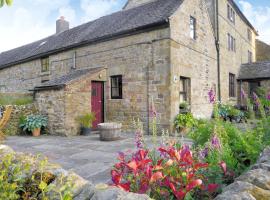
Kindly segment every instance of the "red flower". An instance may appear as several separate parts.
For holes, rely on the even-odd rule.
[[[199,186],[202,185],[202,180],[201,179],[197,179],[193,181],[187,185],[186,190],[188,192],[194,189],[194,188]]]
[[[207,191],[211,193],[217,192],[215,191],[218,189],[219,185],[217,184],[209,184],[207,187]]]
[[[163,176],[162,172],[156,172],[151,176],[150,183],[155,182],[158,180],[162,179],[163,177]]]

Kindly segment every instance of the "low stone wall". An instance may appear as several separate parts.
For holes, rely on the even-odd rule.
[[[27,105],[19,105],[21,106],[13,105],[12,108],[13,109],[12,112],[11,117],[8,123],[4,129],[3,131],[5,134],[6,135],[17,135],[21,133],[21,129],[19,127],[20,118],[23,116],[27,116],[38,112],[37,111],[35,104],[29,104]],[[5,106],[1,107],[4,108],[4,107]]]
[[[262,153],[256,164],[248,171],[236,179],[235,182],[228,186],[224,188],[223,193],[219,195],[214,199],[217,200],[238,200],[242,199],[249,200],[269,200],[270,198],[270,147],[267,147]]]
[[[61,188],[65,187],[66,183],[69,182],[72,187],[71,189],[72,199],[75,200],[150,200],[151,198],[146,195],[130,193],[126,192],[121,189],[114,187],[109,186],[105,184],[95,186],[90,182],[84,179],[71,171],[67,171],[59,166],[54,164],[48,163],[42,173],[50,173],[54,178],[53,182],[49,183],[56,186],[55,190],[45,193],[49,200],[56,200],[60,198],[57,198],[59,194],[58,194],[53,191],[61,191]],[[8,154],[15,154],[16,160],[13,162],[21,162],[27,160],[31,160],[31,173],[39,172],[38,164],[39,160],[33,159],[30,154],[18,153],[14,152],[11,148],[5,145],[0,145],[0,164],[1,162],[1,158]],[[28,174],[29,178],[34,175]]]

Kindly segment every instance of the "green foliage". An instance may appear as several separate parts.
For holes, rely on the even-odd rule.
[[[196,125],[196,121],[191,113],[186,113],[188,114],[178,114],[175,119],[174,121],[174,125],[177,130],[179,130],[183,128],[191,128]]]
[[[33,103],[33,98],[30,96],[14,96],[8,95],[4,94],[6,95],[1,94],[0,97],[0,105],[25,105]]]
[[[179,109],[184,109],[184,110],[188,109],[189,105],[187,102],[182,102],[181,104],[180,102]]]
[[[0,8],[4,6],[4,4],[9,5],[7,6],[11,6],[11,5],[13,2],[13,0],[0,0]]]
[[[231,171],[234,171],[235,175],[238,175],[245,171],[251,164],[255,163],[259,155],[263,148],[263,139],[264,131],[259,128],[255,130],[251,130],[244,133],[237,128],[232,124],[228,122],[218,121],[207,121],[201,122],[193,132],[188,135],[194,140],[195,147],[199,149],[210,146],[207,144],[211,143],[211,139],[213,135],[217,135],[220,140],[221,144],[222,150],[219,151],[219,155],[214,154],[207,158],[209,163],[215,163],[218,159],[220,163],[220,161],[224,160]]]
[[[40,115],[30,115],[25,118],[27,119],[22,119],[22,120],[19,126],[23,129],[23,131],[29,130],[27,131],[34,131],[36,129],[43,128],[41,127],[46,127],[48,122],[47,117]]]
[[[92,126],[93,121],[97,118],[95,118],[95,113],[91,113],[93,112],[89,113],[88,113],[79,117],[76,119],[78,123],[80,123],[81,126],[87,128],[91,128]]]
[[[54,199],[67,200],[72,200],[72,187],[69,181],[61,183],[62,188],[51,183],[57,178],[52,174],[45,170],[49,165],[47,159],[42,159],[38,156],[33,157],[27,156],[18,155],[11,153],[1,157],[0,162],[0,199],[12,200],[31,199],[36,199],[49,200],[47,194],[52,191],[56,194]]]
[[[234,107],[235,106],[223,104],[219,104],[218,107],[218,113],[219,117],[223,118],[225,120],[229,119],[230,121],[235,120],[238,122],[241,122],[245,117],[244,113]]]

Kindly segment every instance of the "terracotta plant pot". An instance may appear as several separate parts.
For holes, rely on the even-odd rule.
[[[32,135],[35,137],[39,137],[40,136],[40,132],[41,130],[42,129],[38,128],[32,131]]]

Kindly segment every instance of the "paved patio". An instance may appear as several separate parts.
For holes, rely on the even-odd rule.
[[[31,137],[15,136],[6,138],[6,144],[12,147],[16,151],[17,151],[35,154],[42,154],[48,157],[51,162],[59,164],[66,170],[72,170],[84,178],[91,181],[96,184],[110,181],[110,172],[111,168],[116,161],[117,152],[122,151],[135,150],[134,137],[130,135],[125,135],[123,140],[108,142],[103,142],[99,140],[99,135],[94,135],[90,136],[79,136],[70,138],[54,136],[42,136],[37,138]],[[145,137],[146,143],[151,144],[151,137]]]

